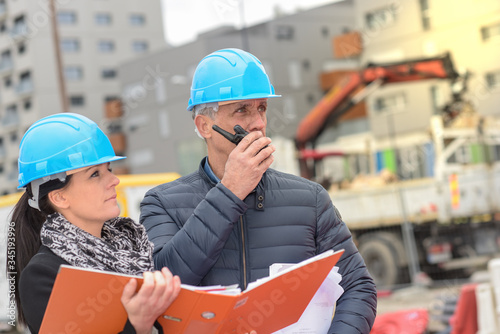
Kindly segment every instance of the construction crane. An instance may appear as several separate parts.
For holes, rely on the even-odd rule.
[[[456,71],[450,53],[441,56],[429,58],[415,59],[391,63],[369,64],[361,70],[348,72],[337,84],[333,86],[300,123],[296,131],[295,142],[298,152],[298,157],[302,176],[308,178],[314,177],[314,170],[308,162],[309,160],[318,161],[327,156],[342,155],[342,152],[318,152],[314,149],[317,140],[324,131],[376,89],[386,84],[436,79],[448,79],[452,85],[460,88],[454,92],[452,100],[444,109],[444,114],[445,123],[455,117],[458,112],[456,106],[461,100],[461,96],[466,88],[465,83],[466,75],[462,76]]]

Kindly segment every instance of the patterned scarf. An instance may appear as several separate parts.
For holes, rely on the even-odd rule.
[[[140,275],[144,272],[153,270],[152,250],[154,245],[149,241],[143,226],[135,223],[131,218],[118,217],[105,222],[100,238],[94,236],[69,222],[60,212],[49,215],[41,230],[41,243],[73,266],[115,272],[132,275]]]

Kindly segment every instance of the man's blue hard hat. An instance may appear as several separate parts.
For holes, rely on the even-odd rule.
[[[18,178],[19,188],[25,187],[29,183],[35,180],[76,169],[105,163],[126,158],[116,155],[108,138],[95,122],[82,115],[71,113],[61,113],[48,116],[37,121],[28,129],[21,140],[18,164],[19,173]]]
[[[280,97],[280,95],[275,95],[274,89],[262,64],[255,56],[243,50],[233,48],[218,50],[208,55],[201,60],[196,69],[193,77],[190,97],[187,110],[192,110],[194,106],[204,103],[254,99]]]

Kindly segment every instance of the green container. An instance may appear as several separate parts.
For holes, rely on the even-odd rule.
[[[394,173],[397,173],[397,164],[395,151],[393,149],[383,150],[383,159],[384,163],[383,164],[385,168]]]

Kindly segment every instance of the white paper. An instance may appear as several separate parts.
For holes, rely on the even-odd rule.
[[[298,322],[282,329],[272,334],[324,334],[328,332],[334,313],[336,303],[344,291],[339,284],[342,278],[338,271],[339,267],[334,267],[320,287],[303,313]],[[294,264],[273,264],[270,268],[270,276],[277,274],[282,270],[286,270]]]

